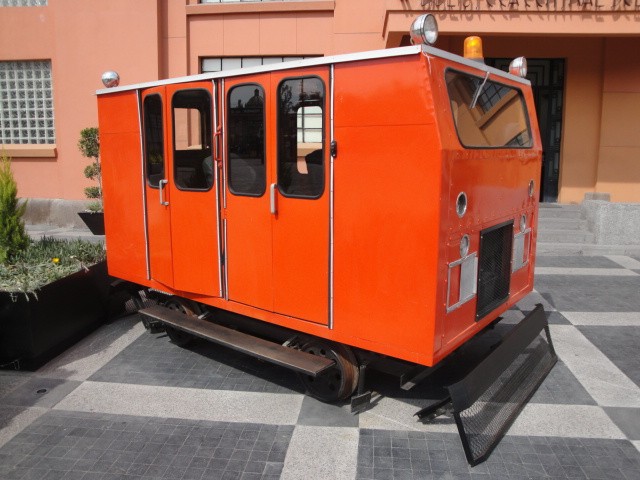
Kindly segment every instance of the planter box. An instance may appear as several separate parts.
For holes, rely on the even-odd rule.
[[[45,286],[37,291],[37,299],[30,295],[28,301],[23,294],[12,294],[0,291],[0,365],[11,364],[11,368],[28,369],[35,369],[63,351],[100,325],[106,317],[108,302],[109,288],[111,280],[107,273],[106,262],[102,262],[91,267],[86,271],[80,271]]]
[[[103,212],[78,212],[78,214],[85,224],[94,235],[105,235],[104,216]]]

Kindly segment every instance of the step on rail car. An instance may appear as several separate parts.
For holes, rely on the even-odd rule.
[[[388,369],[400,374],[402,388],[410,388],[446,363],[456,363],[456,354],[498,321],[501,315],[533,290],[541,148],[532,93],[523,57],[512,62],[509,74],[483,64],[476,37],[468,38],[468,55],[461,57],[432,47],[438,32],[434,17],[426,13],[410,26],[414,46],[320,58],[123,86],[114,71],[103,75],[106,89],[97,91],[109,274],[146,288],[145,299],[160,299],[140,310],[147,325],[164,328],[172,341],[182,346],[197,336],[297,371],[309,394],[328,402],[350,399],[355,412],[367,408],[371,396],[364,379],[367,369]],[[453,410],[470,464],[484,460],[556,361],[544,312],[539,306],[522,320],[485,358],[474,363],[470,372],[447,385],[450,397],[418,414],[422,419]]]

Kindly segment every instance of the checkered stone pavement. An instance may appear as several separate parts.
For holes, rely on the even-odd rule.
[[[36,372],[0,371],[0,478],[9,480],[38,479],[338,479],[640,479],[640,259],[627,256],[541,256],[537,262],[535,291],[506,314],[499,328],[507,328],[540,303],[544,304],[559,361],[487,461],[475,467],[468,466],[453,419],[445,416],[423,425],[413,415],[443,393],[427,382],[406,393],[393,378],[374,371],[366,379],[375,392],[372,409],[357,416],[349,414],[348,405],[327,405],[305,396],[297,376],[289,371],[201,341],[184,350],[171,343],[164,334],[147,334],[135,315],[108,324]]]

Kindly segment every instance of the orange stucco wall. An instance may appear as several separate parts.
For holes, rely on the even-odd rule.
[[[83,188],[90,184],[81,174],[88,161],[80,156],[76,146],[80,129],[97,124],[95,90],[101,88],[100,74],[112,68],[120,73],[123,85],[198,73],[202,57],[248,56],[302,56],[327,55],[398,46],[413,18],[423,11],[435,10],[442,34],[436,46],[461,54],[463,37],[469,33],[482,33],[487,57],[564,58],[566,67],[559,197],[560,202],[580,202],[586,192],[610,192],[613,201],[640,201],[640,151],[640,123],[634,119],[640,109],[640,58],[629,53],[640,51],[640,8],[617,1],[618,11],[612,11],[613,0],[597,0],[603,7],[596,11],[576,8],[576,2],[556,2],[555,7],[537,8],[538,2],[499,2],[456,0],[420,0],[316,0],[289,2],[198,4],[198,0],[82,0],[50,0],[47,7],[0,7],[0,60],[50,59],[52,64],[56,137],[56,146],[35,159],[8,147],[15,154],[13,166],[22,197],[83,199]]]

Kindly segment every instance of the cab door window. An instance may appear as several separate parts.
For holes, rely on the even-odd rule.
[[[145,97],[143,104],[144,115],[145,149],[146,175],[149,186],[157,188],[160,182],[164,177],[164,146],[163,123],[163,109],[161,96],[157,94],[153,94]]]
[[[211,146],[212,135],[211,120],[211,97],[208,91],[201,89],[180,90],[174,94],[172,99],[173,129],[174,179],[175,185],[182,190],[209,190],[213,183],[213,160]]]
[[[255,196],[262,196],[266,189],[265,138],[264,90],[257,84],[247,84],[234,87],[228,93],[228,148],[227,155],[228,161],[229,189],[234,195]]]
[[[324,126],[325,122],[324,103],[324,85],[321,79],[313,77],[287,79],[280,83],[278,90],[278,160],[277,164],[278,190],[285,196],[301,198],[317,198],[322,195],[324,188]]]

